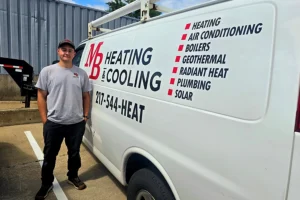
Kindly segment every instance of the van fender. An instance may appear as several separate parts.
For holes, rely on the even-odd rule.
[[[174,185],[169,176],[165,170],[159,162],[150,154],[141,148],[133,147],[126,150],[123,155],[122,162],[123,163],[122,168],[122,176],[124,185],[127,185],[126,180],[126,167],[129,157],[133,154],[140,154],[140,155],[145,157],[146,158],[157,168],[164,178],[168,184],[176,200],[180,200],[179,196]]]

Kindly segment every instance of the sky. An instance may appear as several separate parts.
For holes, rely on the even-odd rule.
[[[165,6],[172,9],[176,10],[184,8],[208,1],[209,0],[161,0],[156,4],[160,5]],[[61,1],[70,2],[68,3],[73,3],[85,6],[96,8],[96,9],[107,10],[108,6],[107,8],[106,2],[110,1],[112,0],[59,0]]]

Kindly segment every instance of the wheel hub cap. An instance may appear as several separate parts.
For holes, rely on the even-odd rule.
[[[136,200],[155,200],[155,199],[149,192],[145,190],[141,190],[140,192],[139,190],[138,196],[137,194]]]

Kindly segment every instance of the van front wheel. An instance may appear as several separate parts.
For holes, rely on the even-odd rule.
[[[134,173],[131,178],[129,182],[127,193],[127,200],[175,200],[165,180],[157,173],[155,173],[151,170],[147,168],[143,168]]]

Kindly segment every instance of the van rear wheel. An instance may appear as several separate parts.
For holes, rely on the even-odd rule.
[[[131,178],[129,182],[127,193],[127,200],[175,200],[175,199],[166,182],[160,174],[153,172],[156,170],[152,170],[147,168],[143,168],[134,173]]]

